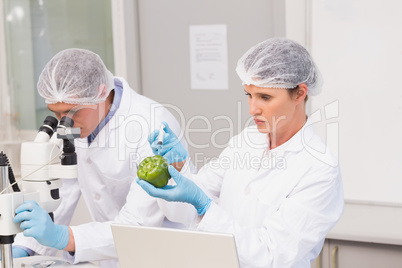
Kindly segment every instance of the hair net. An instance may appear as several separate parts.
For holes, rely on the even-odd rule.
[[[113,74],[108,71],[100,57],[96,54],[88,50],[72,48],[64,50],[55,55],[47,64],[39,77],[37,86],[39,94],[46,100],[46,103],[51,104],[61,102],[72,104],[93,104],[105,101],[111,91],[114,87]],[[99,87],[104,84],[107,87]]]
[[[318,95],[321,91],[323,82],[321,74],[317,68],[307,50],[302,46],[291,40],[283,38],[271,38],[256,45],[247,51],[239,60],[237,66],[236,71],[243,83],[249,85],[251,84],[259,87],[282,88],[293,88],[302,83],[307,85],[309,95]]]

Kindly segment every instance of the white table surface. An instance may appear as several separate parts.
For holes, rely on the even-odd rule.
[[[92,263],[81,263],[73,265],[68,263],[64,261],[63,260],[62,258],[53,256],[32,256],[30,257],[18,258],[14,259],[14,268],[43,268],[47,267],[52,268],[63,268],[70,267],[89,268],[93,268],[100,267]]]

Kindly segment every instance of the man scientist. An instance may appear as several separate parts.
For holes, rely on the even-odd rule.
[[[114,221],[152,226],[162,226],[165,217],[154,198],[149,197],[144,191],[136,191],[138,187],[135,181],[138,164],[146,157],[154,155],[147,139],[150,132],[159,127],[162,121],[166,121],[178,137],[181,130],[178,122],[162,105],[135,92],[123,78],[115,77],[108,71],[100,57],[91,51],[80,49],[66,49],[55,55],[47,64],[39,77],[37,86],[39,94],[45,99],[49,110],[53,112],[59,120],[64,116],[70,116],[74,121],[74,127],[81,128],[81,138],[76,140],[76,150],[78,158],[78,178],[63,181],[63,186],[60,190],[61,204],[54,213],[54,223],[46,212],[35,201],[28,201],[17,208],[14,221],[20,224],[24,237],[20,234],[16,237],[14,248],[14,257],[23,257],[35,254],[46,255],[54,255],[57,250],[64,250],[63,256],[71,263],[86,261],[100,261],[100,267],[118,267],[110,224]],[[68,226],[81,195],[84,199],[92,219],[92,222],[76,226]],[[169,152],[165,157],[170,164],[183,161],[188,155],[184,150],[182,156],[176,152],[169,157]],[[182,139],[181,144],[187,149],[186,141]],[[164,149],[169,151],[169,144],[165,144]]]

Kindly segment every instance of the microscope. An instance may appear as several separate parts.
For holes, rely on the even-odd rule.
[[[36,201],[39,205],[49,213],[50,217],[54,220],[53,213],[57,208],[61,201],[59,194],[59,189],[62,185],[61,179],[70,179],[77,178],[77,156],[75,152],[74,139],[80,137],[80,128],[73,128],[74,123],[72,119],[68,117],[61,118],[60,122],[52,116],[47,116],[39,130],[34,140],[30,142],[25,142],[21,144],[21,180],[18,184],[14,184],[15,180],[11,166],[5,154],[0,153],[0,192],[4,191],[0,195],[0,228],[1,268],[13,268],[12,245],[16,234],[22,231],[18,225],[13,222],[15,214],[15,209],[25,201],[32,200]]]

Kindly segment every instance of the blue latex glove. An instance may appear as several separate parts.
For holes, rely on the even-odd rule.
[[[148,137],[148,141],[151,147],[154,154],[163,156],[168,162],[170,164],[177,162],[182,162],[188,157],[188,153],[182,145],[178,139],[175,133],[171,130],[166,122],[161,122],[165,125],[164,129],[165,133],[163,139],[163,146],[157,144],[158,140],[159,130],[154,130]]]
[[[29,256],[28,252],[21,248],[17,247],[13,247],[12,251],[13,253],[13,258],[29,257],[27,256]]]
[[[208,209],[212,200],[198,187],[195,183],[181,175],[173,166],[169,166],[168,169],[170,174],[176,183],[174,186],[168,185],[162,188],[157,188],[145,181],[138,178],[136,180],[139,185],[150,195],[157,198],[161,198],[168,201],[172,201],[189,203],[193,205],[196,209],[199,215],[202,216]]]
[[[69,240],[69,230],[68,226],[58,225],[53,222],[47,212],[42,208],[34,201],[26,201],[14,211],[18,214],[14,217],[14,222],[17,223],[21,222],[20,227],[23,231],[24,236],[28,237],[32,237],[36,239],[39,243],[45,246],[52,247],[61,250],[65,248],[68,244]]]
[[[13,258],[18,258],[25,257],[29,256],[28,252],[27,252],[21,248],[15,247],[14,248],[13,246],[12,251]],[[0,261],[2,260],[1,255],[1,250],[0,253]]]

